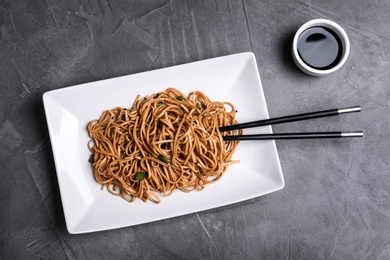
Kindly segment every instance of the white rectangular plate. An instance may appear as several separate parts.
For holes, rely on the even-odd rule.
[[[89,121],[99,118],[104,110],[120,107],[130,107],[138,93],[142,96],[152,94],[170,87],[176,88],[187,94],[195,90],[201,90],[213,100],[232,102],[238,111],[237,120],[241,122],[268,118],[268,113],[255,58],[253,53],[241,53],[137,74],[89,83],[51,91],[44,93],[43,100],[56,168],[67,228],[70,233],[83,233],[117,228],[149,222],[205,210],[249,199],[282,189],[284,182],[276,147],[274,141],[263,141],[241,142],[234,155],[234,159],[240,160],[239,164],[231,165],[221,179],[200,192],[196,191],[189,193],[177,191],[170,197],[163,197],[160,204],[139,201],[129,203],[119,197],[109,194],[107,190],[101,190],[101,185],[94,180],[92,167],[88,160],[90,154],[86,144],[90,140],[86,127]],[[244,133],[272,133],[270,126],[256,129],[248,129]]]

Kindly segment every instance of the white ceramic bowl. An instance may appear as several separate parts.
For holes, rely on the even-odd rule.
[[[350,49],[350,44],[349,39],[346,33],[342,27],[336,23],[332,21],[325,19],[316,19],[309,21],[304,24],[299,28],[294,37],[292,47],[292,53],[293,59],[298,68],[304,72],[309,75],[316,76],[323,76],[328,75],[336,71],[343,66],[347,59],[349,55]],[[336,33],[339,37],[341,41],[342,45],[342,50],[343,50],[340,61],[337,65],[329,69],[324,70],[318,69],[313,68],[307,65],[301,58],[298,52],[297,44],[299,36],[306,30],[312,27],[324,27],[329,29]]]

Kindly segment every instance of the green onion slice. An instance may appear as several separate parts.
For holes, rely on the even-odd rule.
[[[168,159],[164,156],[163,155],[159,155],[158,158],[159,160],[165,163],[168,163]]]
[[[88,162],[90,163],[94,163],[94,154],[91,154],[89,157]]]
[[[137,180],[143,180],[145,178],[146,172],[137,172],[135,178]]]
[[[184,97],[182,96],[178,96],[177,99],[181,101],[185,100],[184,99]]]

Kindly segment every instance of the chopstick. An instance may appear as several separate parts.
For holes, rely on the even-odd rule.
[[[363,137],[363,131],[357,131],[353,132],[317,132],[295,133],[283,133],[263,134],[241,135],[227,136],[223,136],[223,141],[234,141],[257,140],[263,140],[286,139],[306,139],[331,138],[354,137]]]
[[[321,111],[298,114],[293,115],[274,118],[270,119],[260,120],[244,123],[226,126],[221,127],[219,128],[220,132],[248,128],[270,125],[285,123],[296,121],[306,120],[324,117],[334,116],[345,113],[358,112],[362,111],[360,106],[354,106],[352,107],[343,108],[337,109],[333,109]]]

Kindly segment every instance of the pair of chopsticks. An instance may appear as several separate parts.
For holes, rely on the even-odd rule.
[[[335,116],[346,113],[358,112],[362,111],[360,106],[354,106],[350,107],[338,109],[333,109],[321,111],[299,114],[268,119],[255,121],[233,125],[225,126],[219,128],[220,132],[249,128],[270,125],[299,121],[312,119],[326,117]],[[314,132],[292,133],[284,133],[262,134],[241,135],[223,136],[223,140],[227,141],[260,140],[281,139],[299,139],[322,138],[330,138],[353,137],[363,137],[363,131],[344,132],[339,131],[335,132]]]

